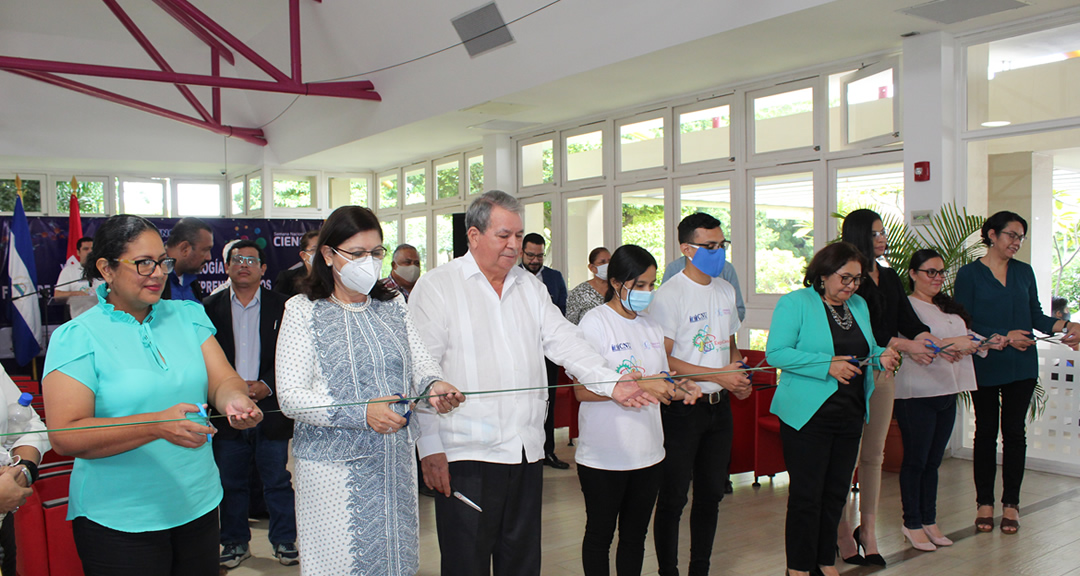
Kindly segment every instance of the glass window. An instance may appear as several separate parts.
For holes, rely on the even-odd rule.
[[[446,263],[453,259],[453,213],[435,214],[436,238],[436,266]]]
[[[619,171],[624,172],[664,166],[664,117],[659,117],[629,124],[624,124],[619,127],[620,144],[619,149]]]
[[[249,211],[257,211],[262,210],[261,177],[259,176],[255,176],[248,179],[248,189]]]
[[[814,146],[814,127],[813,108],[814,92],[812,87],[753,98],[754,122],[754,153],[761,153],[800,148],[808,148]]]
[[[589,279],[591,275],[588,269],[588,256],[593,249],[604,246],[604,204],[602,195],[568,198],[566,211],[567,279],[568,287],[572,288]]]
[[[524,209],[524,232],[526,235],[530,233],[537,233],[544,237],[546,243],[544,265],[550,266],[552,262],[552,203],[548,201],[525,204]]]
[[[549,139],[538,142],[521,146],[520,167],[523,187],[552,183],[554,182],[554,171],[553,140]]]
[[[165,216],[165,209],[164,194],[166,185],[164,181],[156,180],[149,181],[121,181],[121,212],[131,214],[161,216]]]
[[[760,294],[783,294],[801,288],[805,266],[813,256],[814,196],[813,172],[753,177],[752,182],[755,219],[754,241],[755,281],[755,291]]]
[[[391,254],[398,244],[399,221],[395,218],[394,220],[382,221],[380,223],[383,233],[383,245],[388,249],[389,253],[384,259],[381,274],[383,278],[388,277],[390,272],[390,265],[392,261]]]
[[[599,177],[603,177],[603,134],[601,130],[567,137],[565,141],[566,153],[566,166],[567,180],[571,181]]]
[[[659,281],[663,276],[663,272],[666,265],[665,244],[666,235],[665,224],[664,188],[656,188],[621,193],[621,244],[636,244],[646,249],[654,256],[658,264],[657,276]]]
[[[422,204],[426,202],[426,168],[422,166],[405,171],[405,205]]]
[[[413,245],[418,251],[420,258],[422,271],[427,269],[427,216],[425,215],[405,219],[405,243]]]
[[[105,214],[105,180],[87,180],[77,179],[77,196],[80,214]],[[69,214],[69,201],[72,189],[70,181],[56,181],[57,197],[57,214]]]
[[[239,180],[231,183],[230,188],[231,206],[230,210],[232,215],[241,215],[244,211],[244,180]]]
[[[858,70],[849,70],[842,72],[833,74],[828,77],[828,96],[829,150],[834,151],[843,149],[843,130],[841,118],[841,99],[843,91],[842,80],[849,75],[853,74]]]
[[[314,177],[298,177],[283,175],[275,175],[273,182],[274,207],[285,208],[303,208],[314,207]]]
[[[1080,99],[1077,88],[1080,77],[1080,23],[971,46],[967,50],[967,104],[968,128],[974,130],[986,127],[994,127],[1080,116]]]
[[[368,207],[368,178],[333,177],[328,179],[330,206],[333,209],[341,206],[352,205],[364,207]]]
[[[459,197],[460,193],[460,161],[455,159],[448,162],[435,165],[436,179],[436,199],[446,199]]]
[[[732,236],[731,201],[731,187],[728,179],[709,182],[689,184],[683,184],[679,186],[681,209],[679,220],[698,212],[710,214],[719,220],[726,239],[730,240]],[[727,260],[731,260],[732,250],[728,249],[725,253]]]
[[[843,216],[859,208],[867,208],[873,210],[882,216],[885,221],[891,219],[899,224],[905,222],[904,204],[904,175],[902,163],[888,164],[838,169],[836,175],[837,213]]]
[[[482,154],[469,157],[467,161],[469,173],[469,195],[480,194],[483,192],[484,182],[484,159]]]
[[[399,207],[399,185],[397,171],[380,176],[379,199],[378,207],[381,209],[391,209]]]
[[[769,330],[763,329],[749,329],[749,341],[750,339],[748,350],[765,351],[769,333]]]
[[[883,136],[891,136],[896,129],[894,122],[894,96],[893,69],[889,68],[851,81],[844,85],[845,102],[847,111],[846,116],[847,143],[852,144]]]
[[[706,109],[679,113],[679,163],[684,164],[730,157],[730,105],[724,105]]]
[[[191,216],[221,216],[221,185],[214,183],[189,183],[178,183],[176,188],[178,217]]]
[[[42,212],[41,180],[20,178],[23,201],[23,208],[25,212]],[[15,179],[0,179],[0,211],[9,212],[14,211],[17,190]]]

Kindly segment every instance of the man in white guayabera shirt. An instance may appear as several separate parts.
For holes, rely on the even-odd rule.
[[[630,407],[641,407],[673,392],[664,380],[642,380],[639,385],[633,374],[619,377],[584,339],[579,328],[567,321],[551,300],[543,282],[518,265],[523,232],[521,203],[505,192],[489,191],[472,202],[465,217],[470,252],[421,276],[411,294],[409,306],[421,336],[435,358],[439,360],[446,379],[468,395],[467,401],[448,415],[417,412],[421,434],[417,442],[426,484],[443,495],[436,496],[436,519],[444,576],[488,574],[493,564],[495,576],[536,576],[540,575],[542,464],[545,436],[543,428],[547,404],[545,354],[591,390]],[[479,511],[452,495],[462,494],[484,512]],[[484,392],[536,387],[532,390],[501,393]]]

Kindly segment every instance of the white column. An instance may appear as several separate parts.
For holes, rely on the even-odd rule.
[[[942,32],[936,32],[906,38],[903,42],[903,62],[901,92],[903,110],[902,137],[904,144],[905,190],[905,206],[909,222],[913,210],[938,211],[943,203],[966,199],[963,194],[958,198],[955,190],[957,181],[956,150],[956,88],[957,84],[955,43],[952,35]],[[930,181],[914,182],[914,163],[923,161],[930,162]]]
[[[517,189],[513,169],[513,158],[514,144],[507,134],[490,134],[483,137],[484,175],[484,191],[495,190],[501,190],[516,196]]]

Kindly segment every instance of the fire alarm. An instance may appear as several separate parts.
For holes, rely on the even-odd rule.
[[[930,161],[923,161],[914,163],[914,181],[920,182],[922,181],[930,181]]]

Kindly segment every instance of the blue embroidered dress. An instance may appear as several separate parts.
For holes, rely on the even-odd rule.
[[[384,302],[372,299],[360,305],[342,304],[329,300],[312,301],[300,294],[288,301],[278,341],[276,365],[279,402],[284,413],[295,420],[294,443],[298,543],[302,554],[301,571],[304,576],[335,576],[414,575],[418,570],[419,527],[413,433],[419,429],[413,424],[394,434],[381,434],[371,429],[366,422],[366,405],[346,405],[400,393],[407,397],[421,395],[432,382],[443,379],[438,365],[427,351],[414,328],[402,298]],[[395,403],[394,410],[403,414],[407,407]]]

